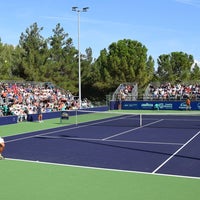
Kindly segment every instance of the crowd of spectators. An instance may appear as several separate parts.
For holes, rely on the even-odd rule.
[[[152,84],[154,83],[150,84],[142,98],[145,100],[187,100],[185,99],[189,98],[192,100],[200,100],[200,84],[184,84],[180,83],[174,84],[168,83],[157,85],[159,84]],[[137,93],[134,93],[134,88],[136,87],[132,84],[120,84],[120,85],[117,89],[113,95],[113,100],[126,101],[132,100],[136,100],[137,98]]]
[[[124,84],[126,83],[123,84],[120,84],[120,85],[115,92],[113,98],[113,100],[126,101],[131,100],[135,100],[137,95],[137,91],[136,90],[136,94],[133,92],[135,88],[134,89],[135,85],[133,82],[132,84],[128,83]]]
[[[131,94],[132,90],[132,86],[128,84],[127,85],[123,84],[121,84],[120,87],[118,95],[118,99],[124,100],[128,99],[128,98]]]
[[[149,90],[150,90],[149,95],[153,100],[181,100],[189,98],[193,100],[197,100],[200,99],[200,84],[177,84],[165,83],[167,84],[162,84],[159,86],[150,85]]]
[[[42,113],[49,112],[67,110],[78,109],[80,108],[79,101],[70,91],[65,91],[61,89],[57,88],[51,84],[47,83],[6,83],[2,82],[4,83],[0,83],[0,116],[17,115],[18,117],[18,121],[23,121],[27,119],[28,114],[37,114],[37,105],[39,104],[42,108]],[[90,107],[91,102],[86,99],[82,102],[84,107]]]

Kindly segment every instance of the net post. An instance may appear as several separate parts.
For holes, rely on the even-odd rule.
[[[142,114],[140,114],[140,121],[139,119],[140,123],[140,127],[142,127]]]
[[[77,109],[78,110],[77,108],[75,114],[76,112],[75,116],[76,114],[76,127],[78,123],[78,116],[77,118],[78,113]]]

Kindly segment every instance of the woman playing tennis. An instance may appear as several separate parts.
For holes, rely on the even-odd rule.
[[[5,147],[5,143],[3,138],[0,137],[0,160],[4,159],[4,156],[3,158],[2,153]]]

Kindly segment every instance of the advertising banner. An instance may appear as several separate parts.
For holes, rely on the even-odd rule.
[[[110,104],[110,109],[112,110],[116,109],[131,110],[153,110],[157,109],[162,110],[184,110],[188,109],[195,110],[200,110],[200,101],[192,101],[189,108],[186,106],[186,102],[184,101],[120,101],[122,102],[115,101],[111,101]],[[120,103],[120,107],[119,105]]]

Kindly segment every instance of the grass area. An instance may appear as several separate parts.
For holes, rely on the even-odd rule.
[[[61,166],[48,164],[27,162],[10,160],[5,160],[0,162],[0,167],[2,172],[1,179],[1,198],[6,200],[23,199],[36,200],[34,199],[63,200],[67,199],[71,200],[75,200],[79,199],[84,200],[131,200],[135,199],[140,200],[146,199],[151,200],[196,200],[200,193],[199,187],[200,185],[200,181],[196,179],[150,175],[137,173],[103,170],[91,169],[65,166]]]

